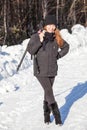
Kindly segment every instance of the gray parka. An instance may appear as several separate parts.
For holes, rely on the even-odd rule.
[[[57,62],[58,59],[64,56],[68,53],[69,49],[69,44],[65,42],[64,41],[64,45],[61,47],[59,52],[58,53],[59,47],[56,41],[56,40],[48,42],[46,45],[45,50],[43,50],[42,43],[41,44],[40,39],[38,33],[35,34],[33,34],[29,42],[28,47],[28,49],[27,47],[29,53],[32,55],[34,55],[34,75],[37,76],[49,77],[56,76],[57,74],[58,67]]]

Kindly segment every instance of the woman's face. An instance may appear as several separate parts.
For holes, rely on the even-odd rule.
[[[46,31],[50,33],[53,33],[55,31],[56,27],[54,24],[51,24],[46,26]]]

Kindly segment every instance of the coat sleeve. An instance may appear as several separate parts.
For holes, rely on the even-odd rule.
[[[27,51],[32,55],[36,54],[39,49],[42,45],[40,41],[39,36],[38,34],[33,34],[30,39],[30,40],[28,44]]]
[[[59,52],[58,53],[58,57],[61,58],[67,54],[69,50],[69,44],[64,41],[64,43],[62,47],[61,47]]]

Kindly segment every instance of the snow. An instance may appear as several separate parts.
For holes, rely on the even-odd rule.
[[[59,129],[60,130],[87,130],[87,76],[87,28],[86,28],[81,25],[77,24],[78,25],[73,26],[71,30],[72,30],[72,33],[70,34],[67,29],[65,29],[61,30],[61,34],[65,41],[67,41],[70,45],[70,50],[68,54],[64,57],[62,59],[58,60],[59,70],[54,83],[54,94],[60,110],[63,123],[63,125],[61,126],[55,125],[55,123],[52,113],[51,116],[51,121],[53,122],[48,125],[44,124],[43,119],[43,90],[40,84],[37,80],[33,75],[33,67],[31,57],[29,53],[27,53],[21,66],[18,72],[16,72],[17,67],[22,57],[27,45],[29,41],[29,39],[24,40],[22,44],[20,45],[8,46],[10,47],[4,46],[0,47],[0,130],[51,130],[55,129],[55,130]]]

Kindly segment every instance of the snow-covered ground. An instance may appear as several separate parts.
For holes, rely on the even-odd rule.
[[[20,72],[16,72],[17,67],[20,61],[26,47],[29,40],[30,39],[26,39],[21,45],[18,45],[7,47],[6,46],[0,47],[0,130],[49,130],[47,129],[54,130],[58,130],[56,129],[63,130],[87,130],[87,76],[87,29],[80,25],[76,25],[72,27],[72,33],[70,34],[67,29],[65,29],[61,30],[62,37],[70,44],[70,52],[64,57],[58,61],[59,67],[58,75],[56,77],[54,85],[54,92],[56,100],[59,106],[63,123],[63,125],[61,126],[55,125],[55,122],[52,115],[51,114],[51,119],[52,123],[49,125],[44,124],[43,119],[43,90],[41,86],[37,80],[33,75],[33,67],[31,57],[29,53],[27,53],[25,58],[19,71]]]

